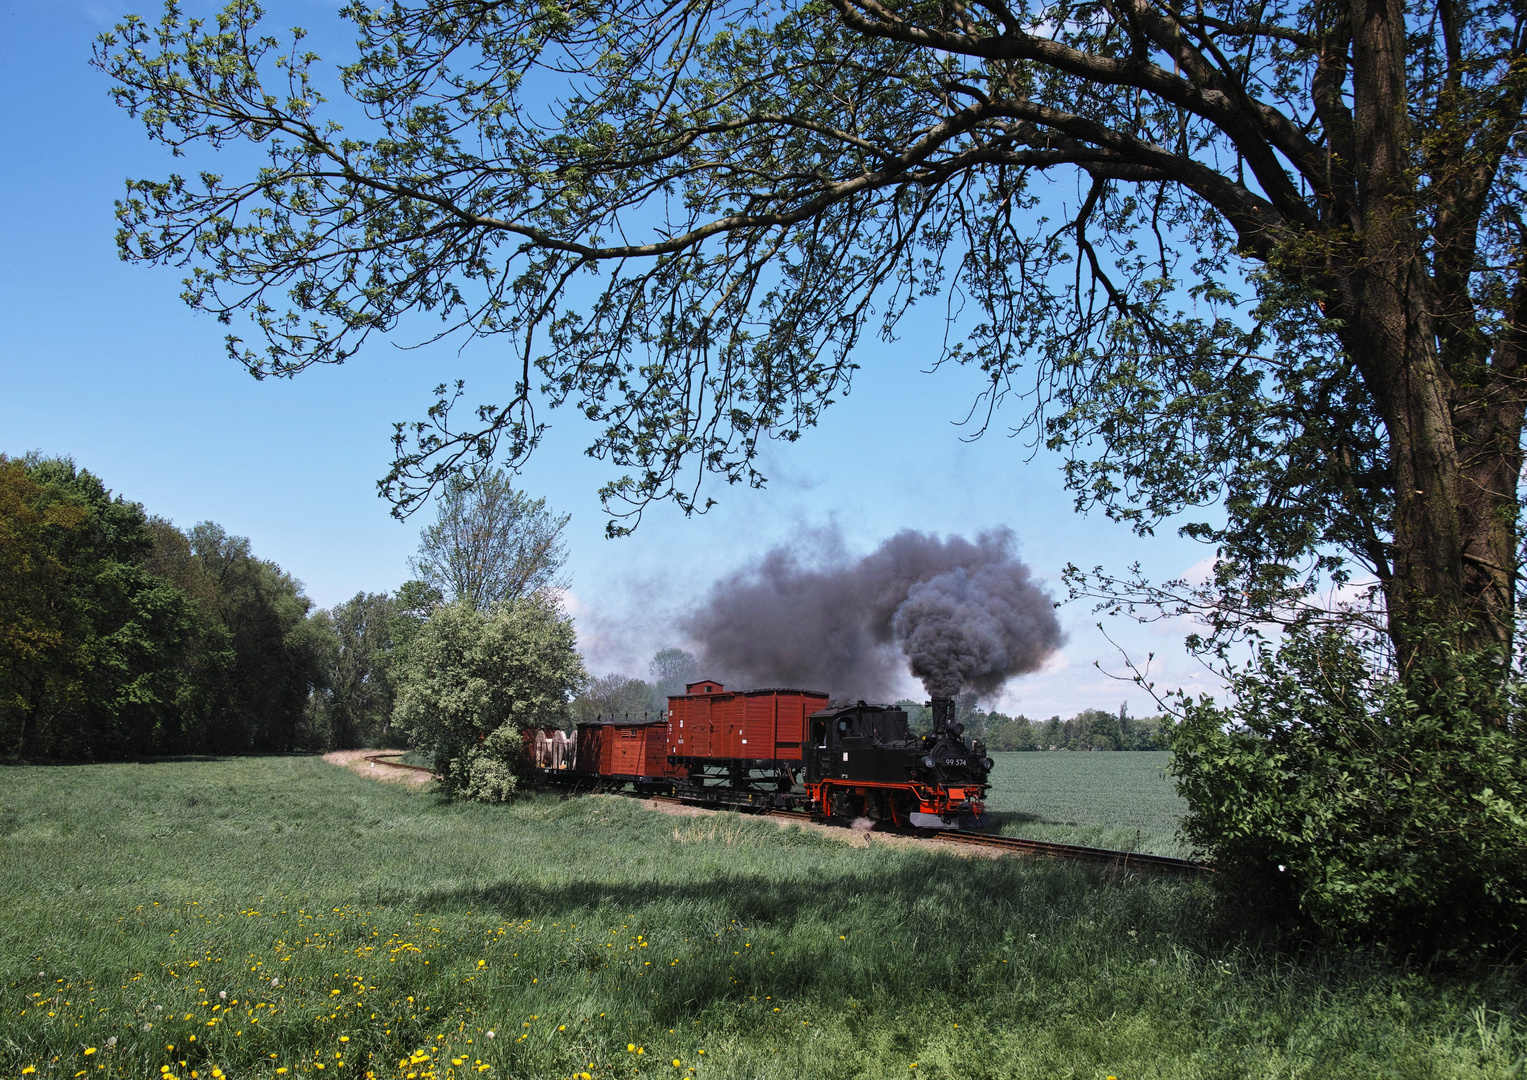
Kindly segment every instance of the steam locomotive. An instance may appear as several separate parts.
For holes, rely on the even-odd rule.
[[[823,820],[863,820],[895,827],[934,828],[979,828],[987,823],[984,805],[992,763],[979,739],[966,744],[950,698],[932,699],[933,730],[924,736],[912,733],[904,709],[863,702],[830,708],[827,694],[795,689],[728,690],[714,679],[688,683],[685,694],[669,697],[669,709],[659,718],[601,720],[579,724],[571,760],[539,771],[552,782],[607,790],[631,785],[644,792],[670,792],[688,803],[721,807],[802,809]]]

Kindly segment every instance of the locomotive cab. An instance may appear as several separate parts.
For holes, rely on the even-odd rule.
[[[919,745],[908,729],[907,715],[903,710],[860,702],[850,707],[826,710],[812,715],[812,748],[806,764],[807,783],[829,778],[887,782],[901,781],[907,778],[908,757]]]

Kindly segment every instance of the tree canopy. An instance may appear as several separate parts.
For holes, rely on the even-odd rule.
[[[66,460],[34,457],[14,461],[0,455],[0,740],[0,753],[22,757],[97,758],[140,752],[174,740],[182,664],[191,636],[192,607],[185,596],[142,566],[155,541],[142,507],[110,493],[97,477]]]
[[[206,521],[183,533],[169,522],[148,516],[141,505],[112,494],[100,479],[67,459],[31,455],[15,461],[0,455],[0,754],[6,757],[101,760],[142,754],[289,749],[305,743],[304,712],[312,689],[321,682],[322,631],[306,618],[310,604],[298,583],[274,564],[254,557],[247,542]]]
[[[542,4],[519,0],[417,0],[345,7],[359,39],[338,80],[355,108],[329,108],[316,55],[261,34],[257,6],[238,0],[210,22],[185,18],[173,3],[158,24],[132,18],[101,39],[96,55],[122,104],[179,153],[251,140],[267,157],[261,169],[132,181],[119,212],[126,258],[189,266],[187,301],[224,319],[248,313],[259,340],[229,346],[256,375],[285,375],[346,357],[415,310],[437,313],[445,331],[499,337],[513,353],[510,395],[459,423],[447,386],[427,419],[398,434],[398,460],[385,488],[403,509],[469,461],[521,461],[542,434],[537,403],[571,403],[602,427],[590,451],[630,470],[604,490],[612,508],[666,497],[695,509],[702,474],[756,483],[760,439],[796,439],[849,384],[862,333],[891,334],[915,303],[942,296],[953,320],[945,358],[978,368],[984,411],[1015,393],[1028,420],[1065,455],[1077,499],[1146,530],[1188,507],[1218,504],[1228,515],[1188,526],[1220,551],[1217,603],[1247,620],[1274,618],[1355,571],[1381,586],[1380,622],[1402,648],[1416,612],[1469,625],[1476,641],[1508,641],[1514,616],[1524,314],[1521,128],[1527,81],[1522,14],[1509,3],[1219,1],[1185,9],[1161,1],[1013,4],[1000,0],[788,0],[762,7],[719,0]]]

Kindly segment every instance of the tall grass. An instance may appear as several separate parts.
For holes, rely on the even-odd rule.
[[[430,794],[368,781],[310,757],[5,769],[0,820],[0,1076],[384,1077],[940,1077],[1502,1077],[1523,1075],[1523,990],[1511,973],[1442,979],[1366,955],[1281,952],[1245,933],[1202,883],[1134,877],[1055,863],[851,846],[763,819],[665,817],[620,797],[530,797],[507,808],[442,804]]]

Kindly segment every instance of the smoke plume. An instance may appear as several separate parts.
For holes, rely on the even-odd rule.
[[[759,561],[719,581],[702,604],[682,621],[682,627],[698,646],[704,675],[750,686],[786,686],[826,690],[841,700],[889,698],[905,669],[921,679],[930,694],[950,697],[965,689],[987,696],[1014,676],[1035,670],[1064,640],[1051,601],[1014,554],[1014,535],[1005,528],[979,534],[973,542],[954,535],[946,539],[909,530],[898,533],[865,558],[851,558],[835,531],[810,533],[801,543],[769,550]]]

